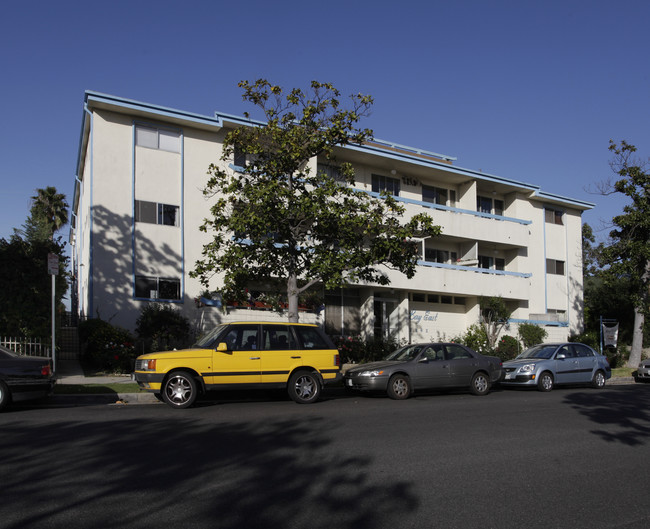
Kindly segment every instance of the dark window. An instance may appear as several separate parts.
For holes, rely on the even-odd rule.
[[[235,145],[234,150],[234,165],[238,167],[245,167],[246,165],[247,160],[246,155],[237,145]]]
[[[558,210],[548,209],[548,207],[545,211],[545,221],[552,224],[563,225],[563,212]]]
[[[178,215],[179,207],[165,204],[158,204],[158,224],[162,224],[172,226],[178,226]]]
[[[446,344],[447,360],[456,359],[463,359],[468,358],[470,359],[474,357],[463,347],[459,345],[455,344]]]
[[[422,201],[442,205],[446,205],[448,192],[446,189],[424,185],[422,187]]]
[[[156,203],[147,201],[135,200],[135,221],[140,222],[156,224]]]
[[[441,296],[441,303],[444,304],[452,304],[453,302],[453,297],[451,296],[443,296],[445,295]]]
[[[501,258],[495,258],[495,266],[496,270],[504,271],[505,269],[505,259]]]
[[[292,350],[297,348],[295,339],[290,327],[285,325],[265,325],[263,328],[263,338],[262,340],[263,348],[267,350]]]
[[[230,327],[224,336],[220,338],[220,342],[225,342],[227,345],[227,349],[236,351],[241,350],[258,350],[258,326],[255,324],[248,324],[246,325],[234,325]]]
[[[425,302],[425,294],[419,293],[413,293],[412,296],[412,301],[415,302]]]
[[[380,175],[372,174],[372,192],[379,193],[384,191],[395,196],[399,196],[400,188],[400,181],[397,179]]]
[[[299,339],[302,343],[302,349],[331,349],[332,345],[320,334],[316,328],[311,327],[295,326],[294,328]]]
[[[492,213],[492,199],[487,197],[477,196],[477,211],[484,213]]]
[[[494,202],[494,214],[502,216],[504,211],[504,201],[495,199]]]
[[[180,289],[180,280],[140,276],[136,276],[135,281],[135,297],[139,298],[169,300],[181,300]]]
[[[565,262],[557,260],[550,259],[546,260],[547,269],[547,273],[550,274],[561,275],[565,275]]]
[[[428,302],[431,303],[439,303],[439,296],[437,295],[429,294],[428,297]]]
[[[462,297],[454,297],[454,304],[461,305],[465,305],[466,303],[466,298]]]
[[[479,264],[479,268],[489,269],[493,269],[494,260],[492,257],[488,256],[483,256],[479,255],[478,258]]]

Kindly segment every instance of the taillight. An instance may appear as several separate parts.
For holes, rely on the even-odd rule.
[[[42,366],[41,371],[41,375],[44,376],[50,376],[51,374],[51,367],[49,364],[47,365]]]
[[[340,355],[339,354],[335,354],[334,357],[334,365],[340,367],[341,365],[340,359]]]

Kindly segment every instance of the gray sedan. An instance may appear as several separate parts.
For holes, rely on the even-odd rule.
[[[504,363],[505,377],[501,384],[508,386],[535,386],[541,391],[551,391],[556,384],[572,384],[589,383],[598,388],[603,387],[607,379],[611,378],[611,369],[605,356],[599,354],[587,345],[579,343],[551,343],[537,345],[528,349],[512,360]]]
[[[484,395],[488,393],[492,384],[500,379],[502,371],[500,358],[482,355],[464,346],[454,343],[424,343],[404,346],[387,356],[384,360],[360,365],[346,371],[344,381],[346,388],[354,390],[386,392],[390,398],[401,400],[408,398],[414,391],[449,388],[468,388],[474,395]]]

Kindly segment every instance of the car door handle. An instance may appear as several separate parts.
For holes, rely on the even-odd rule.
[[[300,356],[293,356],[290,358],[295,359],[299,359],[302,357]]]
[[[251,360],[258,360],[261,358],[259,357],[250,357]]]

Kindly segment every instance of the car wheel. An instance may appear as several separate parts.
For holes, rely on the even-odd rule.
[[[7,386],[4,382],[0,381],[0,410],[1,410],[9,403],[11,399],[11,395]]]
[[[546,371],[541,373],[538,379],[537,386],[539,390],[544,392],[548,392],[552,390],[554,385],[554,380],[553,376],[550,372]]]
[[[411,393],[411,384],[408,376],[400,374],[394,374],[389,380],[387,391],[389,397],[396,400],[403,400],[408,398]]]
[[[592,378],[592,386],[599,389],[604,387],[606,382],[606,379],[604,374],[603,371],[599,370],[594,374],[593,380]]]
[[[163,386],[162,396],[165,403],[174,408],[180,409],[190,407],[196,400],[198,392],[198,386],[196,381],[192,374],[183,371],[173,373],[168,377]]]
[[[299,371],[291,375],[288,386],[288,394],[293,401],[300,404],[307,404],[315,402],[319,399],[321,391],[321,384],[318,375],[312,372],[303,371]]]
[[[475,395],[480,396],[485,395],[489,392],[490,388],[490,381],[486,374],[482,372],[478,372],[473,376],[470,387],[471,392]]]

